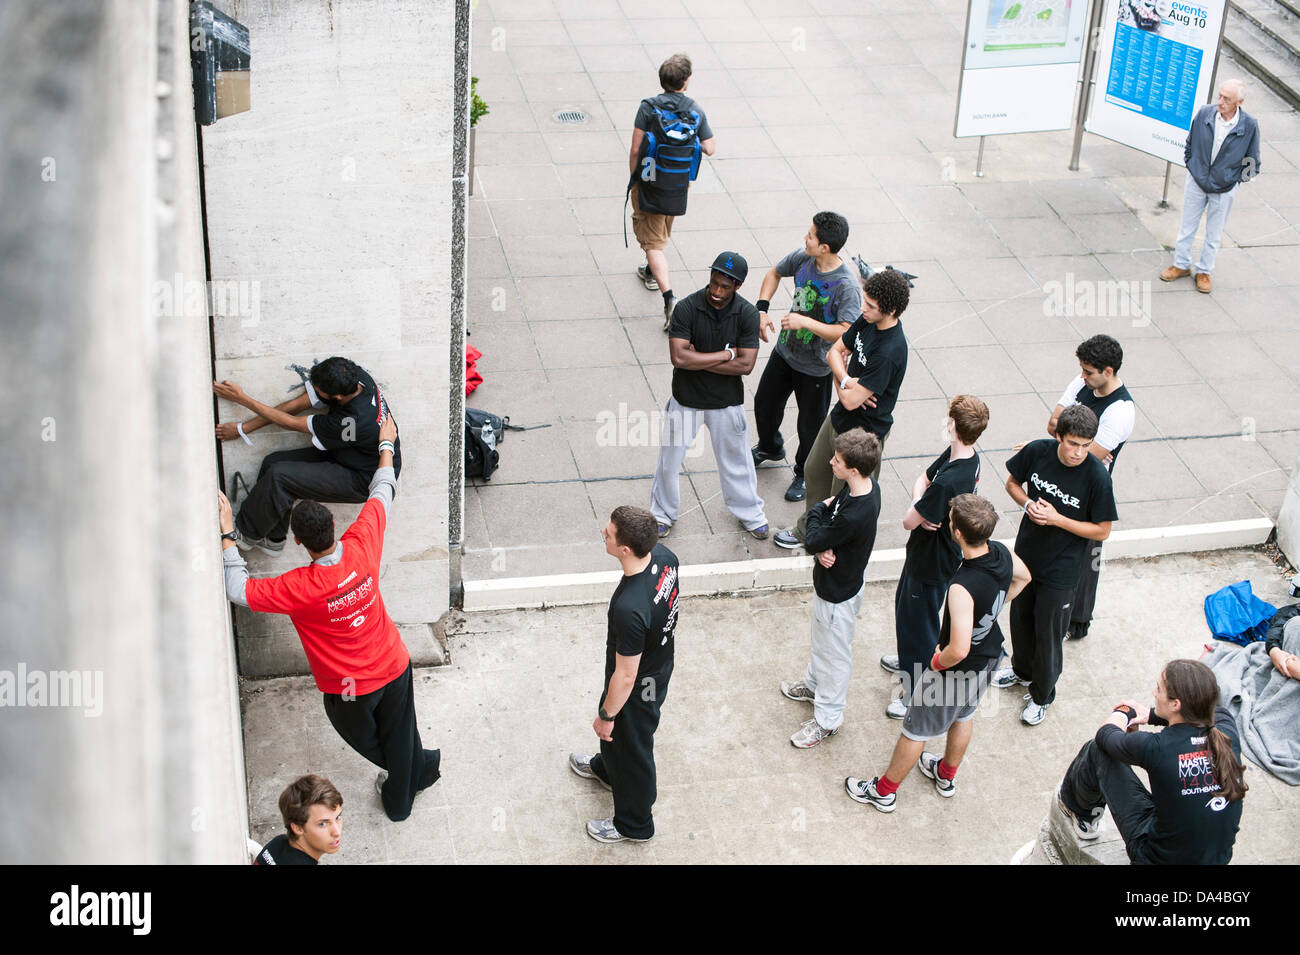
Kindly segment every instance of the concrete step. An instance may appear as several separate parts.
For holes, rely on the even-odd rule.
[[[1082,840],[1075,836],[1070,821],[1057,807],[1057,799],[1054,793],[1049,798],[1047,814],[1040,827],[1037,840],[1022,849],[1012,860],[1013,864],[1026,865],[1129,865],[1129,859],[1122,839],[1107,808],[1099,838],[1091,841]]]
[[[1300,17],[1292,0],[1231,0],[1222,44],[1251,74],[1295,109],[1300,109]]]

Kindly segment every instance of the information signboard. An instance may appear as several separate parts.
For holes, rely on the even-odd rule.
[[[971,0],[968,12],[954,136],[961,137],[1064,129],[1072,126],[1079,68],[1086,30],[1087,0]]]
[[[1096,67],[1096,80],[1085,130],[1183,166],[1183,150],[1192,116],[1208,99],[1224,22],[1226,0],[1106,0]]]

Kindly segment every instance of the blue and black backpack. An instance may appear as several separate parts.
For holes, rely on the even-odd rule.
[[[689,184],[698,176],[701,153],[701,146],[698,132],[702,117],[698,110],[677,111],[658,107],[646,100],[653,112],[654,122],[651,128],[646,130],[636,171],[631,174],[628,186],[628,197],[633,186],[638,187],[638,202],[642,212],[676,216],[686,213]]]

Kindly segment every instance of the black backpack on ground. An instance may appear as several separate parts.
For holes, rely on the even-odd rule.
[[[465,413],[464,460],[464,477],[469,478],[480,478],[488,481],[499,465],[499,448],[506,430],[521,431],[533,430],[551,426],[547,424],[528,427],[512,425],[508,416],[504,418],[482,410],[466,407]]]

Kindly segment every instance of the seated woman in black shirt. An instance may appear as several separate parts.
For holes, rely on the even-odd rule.
[[[1070,817],[1078,838],[1096,839],[1104,807],[1108,804],[1132,862],[1140,864],[1227,864],[1230,860],[1246,791],[1237,729],[1227,709],[1218,705],[1218,687],[1212,671],[1201,662],[1183,659],[1169,662],[1156,683],[1154,708],[1148,709],[1127,701],[1120,704],[1073,761],[1058,789],[1058,808]],[[1130,767],[1136,764],[1146,769],[1152,786],[1149,792]],[[1136,732],[1142,724],[1167,727],[1160,733]]]

